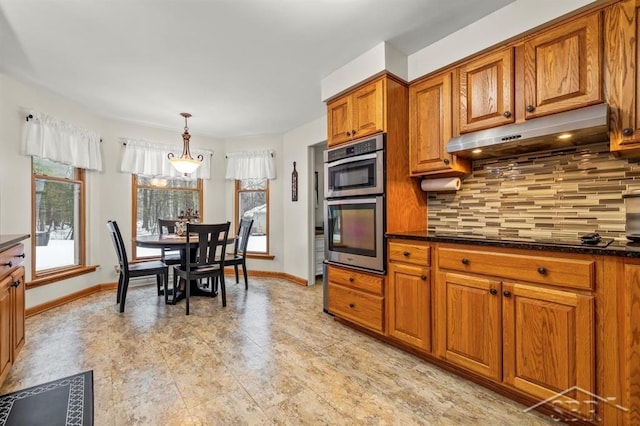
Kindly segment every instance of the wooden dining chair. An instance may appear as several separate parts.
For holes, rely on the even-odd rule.
[[[173,294],[177,294],[178,288],[178,278],[185,280],[185,289],[186,315],[189,315],[189,308],[191,285],[192,281],[212,278],[214,281],[219,278],[220,284],[220,292],[222,300],[222,306],[226,307],[226,291],[224,277],[224,263],[225,253],[230,225],[230,222],[219,224],[187,224],[186,252],[189,253],[191,249],[191,241],[196,235],[198,240],[197,247],[197,255],[193,258],[187,259],[185,270],[179,265],[174,266]]]
[[[242,219],[240,223],[236,239],[234,245],[234,251],[228,255],[225,260],[225,266],[232,266],[234,267],[236,283],[239,283],[239,272],[238,267],[242,265],[245,285],[245,289],[248,289],[248,285],[246,263],[246,252],[251,229],[254,221],[252,220]]]
[[[120,272],[118,283],[116,303],[120,303],[119,312],[124,312],[125,301],[130,278],[156,275],[158,295],[161,295],[161,288],[167,289],[168,285],[168,266],[163,262],[157,260],[153,261],[139,262],[132,264],[129,263],[124,242],[120,231],[116,221],[109,220],[107,224],[118,259]],[[168,303],[168,292],[164,290],[165,302]]]
[[[179,250],[173,250],[165,248],[161,248],[161,259],[165,264],[169,265],[173,265],[180,264],[181,260]],[[176,220],[164,219],[158,219],[158,235],[175,234],[176,232]]]

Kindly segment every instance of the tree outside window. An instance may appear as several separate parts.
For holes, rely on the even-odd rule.
[[[132,232],[133,237],[158,234],[157,223],[158,219],[176,220],[188,210],[198,211],[202,218],[202,179],[195,180],[180,178],[155,178],[133,175],[133,211],[135,216],[132,221],[134,225]],[[133,255],[134,259],[160,256],[160,250],[137,247],[133,246]]]
[[[267,179],[245,179],[241,180],[236,180],[235,191],[236,230],[241,219],[254,220],[253,224],[248,242],[247,252],[263,254],[269,254],[269,248],[268,240],[269,232],[269,184]]]
[[[32,242],[33,246],[32,255],[32,271],[35,278],[84,265],[84,170],[67,165],[36,157],[32,157],[32,193],[33,203],[32,226]]]

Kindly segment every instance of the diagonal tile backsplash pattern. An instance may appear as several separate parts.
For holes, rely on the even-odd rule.
[[[605,236],[625,241],[625,207],[622,195],[629,190],[640,189],[640,159],[615,158],[609,151],[608,142],[526,155],[511,158],[478,160],[474,162],[472,174],[462,178],[462,188],[455,193],[428,193],[428,230],[438,232],[460,232],[494,237],[513,238],[543,238],[574,239],[583,234],[596,231]]]

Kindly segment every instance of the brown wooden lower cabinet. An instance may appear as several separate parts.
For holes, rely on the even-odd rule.
[[[502,327],[501,322],[500,281],[494,279],[447,272],[438,274],[438,289],[440,310],[442,317],[438,319],[436,327],[439,343],[439,355],[448,361],[475,372],[499,381],[502,376]]]
[[[432,303],[431,290],[431,280],[429,268],[399,263],[389,263],[388,274],[387,305],[388,335],[419,349],[429,352],[432,350],[431,341],[431,307]]]
[[[384,333],[384,298],[383,294],[384,278],[376,274],[370,274],[331,265],[327,268],[328,278],[328,311],[338,317],[343,318],[378,333]]]
[[[0,251],[0,386],[5,379],[18,354],[25,342],[25,269],[21,265],[24,259],[24,245],[20,243]]]

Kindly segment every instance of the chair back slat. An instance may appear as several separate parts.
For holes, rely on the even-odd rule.
[[[126,272],[129,268],[128,262],[128,258],[126,250],[122,236],[116,221],[107,221],[107,227],[110,233],[115,250],[117,255],[121,270]]]
[[[187,238],[186,249],[188,253],[190,245],[191,234],[197,234],[198,238],[198,254],[194,261],[187,262],[187,269],[189,272],[192,267],[200,267],[206,265],[214,265],[218,264],[222,269],[222,264],[224,259],[230,225],[230,222],[219,224],[187,224]]]
[[[254,220],[241,219],[239,228],[234,248],[234,255],[236,256],[241,253],[244,255],[246,252],[251,229],[253,224]]]
[[[158,224],[158,233],[159,235],[170,234],[175,234],[176,232],[176,220],[166,219],[159,219],[157,220]]]

